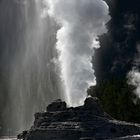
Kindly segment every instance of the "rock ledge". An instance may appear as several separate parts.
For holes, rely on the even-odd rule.
[[[98,139],[102,140],[109,139],[111,140],[116,139],[120,140],[124,139],[131,140],[136,140],[137,137],[133,137],[133,135],[137,135],[140,134],[140,126],[137,124],[128,123],[124,122],[118,121],[112,118],[106,113],[103,110],[101,106],[100,101],[96,98],[95,98],[90,97],[85,100],[85,104],[83,106],[72,108],[74,107],[68,108],[67,107],[66,103],[60,100],[57,100],[50,104],[47,108],[46,112],[36,113],[35,116],[35,120],[33,125],[30,130],[26,131],[25,131],[21,134],[18,135],[18,139],[24,138],[22,139],[24,140],[98,140]]]

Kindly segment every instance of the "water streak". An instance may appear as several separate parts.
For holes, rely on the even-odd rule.
[[[44,110],[48,103],[55,99],[60,98],[62,90],[61,89],[61,82],[59,78],[59,72],[54,63],[53,58],[57,56],[55,49],[56,36],[55,33],[57,28],[58,28],[54,21],[49,17],[43,18],[42,14],[44,7],[42,1],[38,0],[14,0],[10,3],[19,8],[15,9],[21,14],[19,15],[16,22],[17,25],[14,30],[13,36],[16,40],[10,47],[14,47],[14,55],[8,57],[12,60],[10,60],[9,69],[9,77],[8,86],[9,84],[8,92],[8,96],[9,102],[6,107],[3,115],[5,128],[7,131],[10,127],[11,131],[17,131],[14,133],[20,133],[18,132],[30,127],[33,122],[33,113]],[[9,13],[7,20],[12,20]],[[6,26],[11,26],[12,29],[12,24]],[[9,3],[7,1],[5,4]],[[13,23],[13,21],[10,22]]]

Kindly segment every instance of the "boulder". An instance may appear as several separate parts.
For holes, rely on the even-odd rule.
[[[89,110],[96,115],[100,115],[104,113],[103,109],[102,108],[101,104],[98,98],[96,97],[90,97],[86,98],[86,99],[84,103],[84,108],[87,110]]]
[[[47,106],[47,111],[50,112],[61,111],[65,111],[67,107],[66,103],[60,99],[57,100],[53,102]]]

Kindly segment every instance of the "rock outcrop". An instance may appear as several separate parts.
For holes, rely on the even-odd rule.
[[[128,139],[133,140],[131,136],[140,134],[140,125],[136,124],[134,124],[118,121],[112,118],[104,112],[98,99],[90,97],[85,100],[85,104],[83,106],[67,108],[66,103],[61,101],[62,100],[57,100],[55,101],[47,107],[47,111],[46,112],[38,113],[35,114],[35,119],[34,124],[28,132],[24,131],[23,136],[22,134],[18,135],[18,138],[22,138],[25,140],[96,140],[101,139],[99,140],[110,139],[110,140],[117,139]],[[138,135],[134,140],[138,137],[140,139]]]
[[[67,106],[66,108],[66,103],[62,101],[60,100],[62,99],[59,99],[55,101],[51,104],[47,106],[47,111],[49,112],[62,111],[66,110]]]

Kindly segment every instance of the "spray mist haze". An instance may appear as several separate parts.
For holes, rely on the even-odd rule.
[[[44,18],[45,14],[44,9],[45,6],[41,0],[2,0],[0,3],[0,44],[1,50],[0,69],[1,75],[5,76],[0,82],[6,79],[5,85],[5,89],[0,93],[0,99],[2,99],[4,103],[1,103],[0,110],[1,114],[0,115],[1,120],[0,125],[4,134],[9,132],[11,135],[15,135],[24,130],[30,127],[34,118],[33,117],[34,113],[40,111],[44,111],[46,106],[53,100],[60,98],[62,93],[61,86],[61,81],[58,75],[57,70],[52,60],[57,54],[55,47],[57,26],[55,22],[48,16]],[[11,130],[11,132],[8,131]]]
[[[109,14],[109,10],[107,5],[104,1],[100,0],[46,0],[48,7],[48,14],[55,19],[55,21],[61,26],[57,33],[57,40],[56,47],[59,53],[59,63],[61,70],[61,76],[65,89],[65,99],[70,106],[77,106],[82,104],[87,95],[86,92],[87,88],[92,85],[96,85],[96,78],[94,74],[94,70],[91,61],[94,54],[95,49],[100,47],[98,39],[98,36],[103,34],[107,32],[106,25],[110,18]]]

